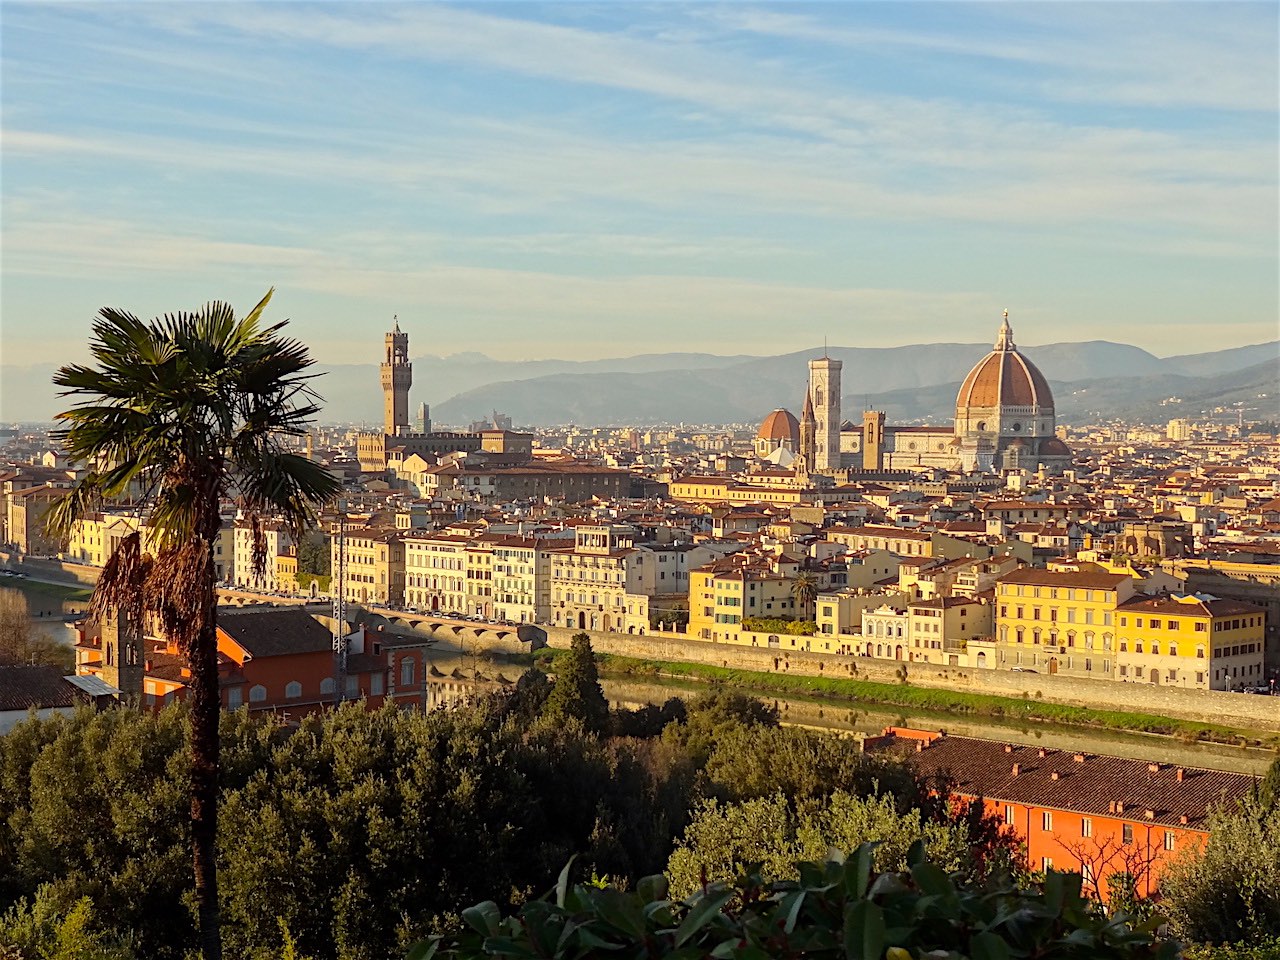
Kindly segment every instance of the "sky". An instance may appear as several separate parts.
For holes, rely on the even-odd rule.
[[[1163,357],[1268,341],[1279,336],[1277,3],[467,3],[4,2],[0,6],[0,360],[17,366],[83,359],[91,317],[106,304],[148,317],[222,298],[247,311],[272,286],[271,319],[288,318],[322,363],[376,362],[393,314],[411,334],[413,355],[477,351],[500,359],[605,357],[682,350],[769,355],[829,343],[845,346],[992,340],[1005,307],[1023,344],[1102,339],[1135,344]]]

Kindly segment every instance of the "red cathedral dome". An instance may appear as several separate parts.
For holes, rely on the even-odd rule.
[[[756,439],[777,442],[790,442],[793,451],[799,448],[799,424],[795,416],[786,409],[779,408],[775,410],[766,417],[758,431]]]
[[[1053,410],[1054,403],[1047,381],[1035,365],[1019,353],[1014,343],[1006,313],[995,348],[974,366],[963,382],[957,397],[957,408],[1037,407],[1044,410]]]

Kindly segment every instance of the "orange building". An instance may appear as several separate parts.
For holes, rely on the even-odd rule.
[[[330,626],[300,607],[220,609],[217,632],[219,679],[223,707],[229,709],[248,708],[251,712],[272,711],[296,717],[339,703]],[[190,672],[175,643],[153,633],[122,631],[119,625],[81,622],[77,646],[77,675],[97,675],[149,709],[158,709],[172,701],[185,699]],[[368,632],[361,626],[348,636],[348,654],[342,700],[363,699],[369,708],[377,708],[389,699],[400,705],[431,706],[426,649],[435,641]]]
[[[888,728],[883,736],[867,739],[865,750],[902,752],[920,775],[948,779],[955,795],[968,799],[983,798],[988,811],[1000,817],[1024,843],[1029,867],[1036,871],[1055,869],[1082,873],[1085,890],[1105,900],[1116,875],[1128,875],[1141,896],[1155,894],[1164,866],[1185,846],[1201,843],[1207,836],[1207,814],[1214,806],[1243,799],[1252,789],[1255,778],[1241,774],[1027,746],[900,728]]]

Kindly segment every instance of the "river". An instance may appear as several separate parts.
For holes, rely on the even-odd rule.
[[[842,735],[880,734],[886,726],[904,726],[943,731],[956,735],[1051,748],[1161,762],[1167,765],[1197,767],[1261,775],[1275,758],[1274,750],[1203,742],[1187,742],[1168,736],[999,719],[796,696],[737,687],[733,689],[778,705],[783,723]],[[650,704],[660,705],[671,697],[690,698],[708,690],[708,684],[682,679],[643,679],[607,675],[600,677],[603,690],[612,705],[634,707]],[[485,674],[515,679],[525,668],[522,664],[494,653],[481,657],[478,668]],[[468,676],[476,665],[471,657],[460,657],[456,651],[438,648],[431,662],[445,675],[457,670]]]

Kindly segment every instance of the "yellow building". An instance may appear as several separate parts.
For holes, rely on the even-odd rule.
[[[285,553],[278,555],[275,559],[275,576],[279,589],[287,593],[296,593],[298,589],[298,560],[296,548],[290,547]]]
[[[494,615],[497,619],[520,623],[546,622],[550,613],[550,599],[551,559],[549,549],[532,538],[508,537],[496,541],[493,545],[493,591]]]
[[[578,629],[638,633],[649,632],[649,599],[656,591],[657,565],[654,551],[634,545],[634,529],[624,526],[583,526],[576,527],[574,547],[551,550],[551,621],[554,625]]]
[[[466,548],[471,539],[464,535],[424,533],[405,534],[403,542],[405,549],[406,600],[409,605],[425,612],[464,613],[466,605]]]
[[[1196,595],[1177,595],[1155,598],[1135,597],[1116,611],[1117,680],[1216,690],[1238,690],[1264,684],[1265,611],[1261,607],[1243,602]]]
[[[847,654],[859,654],[864,652],[863,633],[863,613],[887,605],[906,605],[908,596],[892,590],[882,592],[851,586],[847,589],[819,594],[816,606],[816,619],[818,634],[824,645],[824,653],[828,642],[832,652]]]
[[[481,617],[487,620],[493,617],[493,544],[491,539],[482,536],[469,543],[465,551],[465,613]]]
[[[690,572],[690,611],[688,635],[696,639],[752,645],[756,637],[742,629],[743,617],[778,618],[795,618],[796,603],[792,593],[792,579],[774,570],[768,562],[761,559],[734,555]]]
[[[1116,608],[1134,597],[1136,581],[1122,574],[1056,571],[1024,567],[1000,578],[997,585],[995,668],[1068,675],[1096,679],[1113,679],[1116,656]],[[977,660],[973,666],[984,667],[993,665]]]
[[[406,575],[404,533],[393,529],[359,529],[345,533],[345,542],[347,563],[346,584],[346,599],[360,604],[399,605],[404,602]],[[336,576],[338,544],[335,537],[331,550],[331,568]]]

